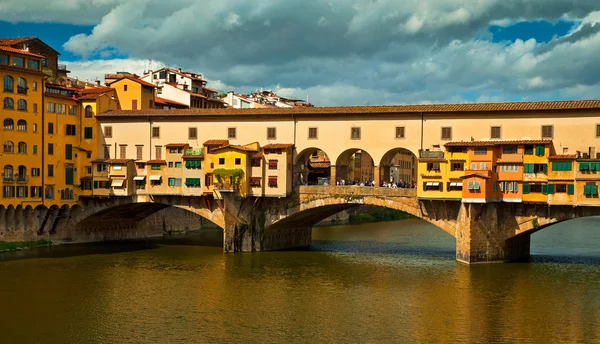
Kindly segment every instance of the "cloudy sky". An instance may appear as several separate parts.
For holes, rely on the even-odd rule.
[[[211,1],[177,0],[0,0],[0,36],[37,36],[61,52],[62,63],[67,63],[73,75],[83,79],[103,78],[104,73],[125,70],[140,74],[148,67],[155,69],[165,65],[203,73],[214,89],[244,93],[260,88],[273,89],[283,95],[308,99],[316,105],[345,105],[574,99],[600,98],[600,0],[230,0]]]

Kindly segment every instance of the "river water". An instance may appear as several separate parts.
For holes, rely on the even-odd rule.
[[[454,261],[454,238],[421,220],[413,219],[395,222],[315,228],[313,232],[314,245],[311,250],[224,255],[219,247],[184,245],[176,241],[55,247],[0,255],[0,343],[362,343],[600,343],[600,218],[575,219],[546,229],[532,236],[532,261],[528,263],[466,266]],[[215,232],[204,237],[217,242],[220,234]]]

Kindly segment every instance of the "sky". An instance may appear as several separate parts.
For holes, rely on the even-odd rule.
[[[0,0],[0,37],[36,36],[59,51],[61,62],[67,64],[72,76],[89,80],[102,79],[105,73],[128,71],[140,75],[146,70],[167,66],[202,73],[209,82],[209,87],[225,92],[247,93],[260,88],[271,89],[283,96],[305,99],[318,106],[344,105],[526,101],[600,98],[600,0],[229,0],[211,1],[177,0]]]

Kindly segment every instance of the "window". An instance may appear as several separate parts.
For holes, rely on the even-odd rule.
[[[105,159],[109,159],[110,157],[110,145],[103,145],[103,156]]]
[[[458,182],[448,182],[447,185],[447,191],[462,191],[462,183]]]
[[[598,196],[598,187],[596,183],[594,182],[587,182],[584,186],[583,194],[586,196],[592,196],[590,197]]]
[[[529,192],[532,193],[542,193],[542,184],[529,184]]]
[[[534,146],[532,145],[525,145],[524,148],[524,154],[527,155],[533,155],[534,153]]]
[[[0,65],[8,65],[8,55],[4,54],[0,54]]]
[[[231,139],[235,139],[236,137],[236,128],[228,128],[228,138]]]
[[[423,182],[423,190],[426,191],[443,191],[443,184],[439,182]]]
[[[33,91],[37,91],[38,89],[38,84],[35,80],[33,83]]]
[[[159,164],[151,164],[151,170],[161,170],[161,165]]]
[[[555,171],[572,171],[572,162],[568,161],[558,162],[560,161],[553,161],[552,164],[552,170]]]
[[[506,145],[508,146],[503,146],[503,154],[517,154],[517,146],[515,145]]]
[[[72,155],[72,145],[70,144],[66,144],[65,147],[65,159],[68,160],[72,160],[73,156]]]
[[[3,179],[6,181],[12,181],[14,177],[13,172],[14,171],[12,165],[6,165],[4,166]]]
[[[542,138],[548,139],[552,139],[553,137],[553,126],[551,125],[546,125],[542,126]]]
[[[27,62],[27,68],[30,69],[39,70],[39,61],[30,59],[28,59]],[[36,90],[35,88],[34,90]]]
[[[169,187],[182,186],[182,179],[180,178],[168,178],[168,185]]]
[[[69,106],[68,109],[68,114],[72,116],[75,116],[77,113],[77,106]]]
[[[14,120],[10,118],[6,118],[3,122],[3,124],[4,130],[14,130]]]
[[[261,185],[261,178],[259,177],[251,177],[250,180],[250,186],[253,187],[260,187]]]
[[[261,165],[261,159],[259,158],[252,158],[251,161],[251,167],[260,167]]]
[[[143,152],[143,145],[137,145],[136,148],[136,159],[138,160],[142,160]]]
[[[97,163],[96,168],[97,172],[106,172],[108,169],[108,165],[106,164],[100,164],[102,163],[98,164]]]
[[[33,112],[36,113],[38,112],[38,105],[39,104],[35,103],[33,105]]]
[[[30,189],[30,197],[33,198],[41,198],[42,191],[42,187],[40,186],[31,186]]]
[[[15,187],[13,186],[4,186],[3,189],[3,197],[6,198],[13,198],[15,195]]]
[[[172,162],[168,162],[168,168],[173,168],[174,167],[174,163]]]
[[[450,127],[442,127],[441,130],[441,139],[444,140],[451,140],[452,138],[452,128]]]
[[[48,134],[54,134],[54,123],[50,122],[48,124]]]
[[[480,162],[480,166],[479,166],[480,168],[478,169],[482,170],[486,170],[487,168],[487,166],[485,162]]]
[[[492,126],[490,135],[491,139],[500,139],[501,137],[501,127],[497,126]]]
[[[499,188],[501,192],[506,193],[517,193],[518,191],[518,182],[509,182],[505,181],[503,182],[498,182]]]
[[[76,125],[67,124],[66,126],[66,130],[65,132],[67,136],[76,136]]]
[[[11,61],[12,59],[12,66],[19,67],[23,68],[24,66],[24,58],[15,56],[13,54]]]
[[[395,136],[396,139],[404,139],[405,137],[405,127],[396,127]]]
[[[276,138],[276,128],[270,127],[268,128],[267,129],[267,139],[270,140],[275,140]]]
[[[474,155],[486,155],[487,153],[487,148],[485,147],[476,147],[474,150]]]
[[[54,199],[54,187],[51,185],[47,185],[45,188],[45,198],[50,199]]]
[[[152,138],[159,138],[160,136],[160,127],[152,127]]]
[[[53,177],[54,175],[54,166],[51,164],[50,163],[47,167],[47,176],[49,177]]]
[[[427,163],[427,171],[440,171],[440,163]]]
[[[224,165],[225,163],[225,158],[219,158],[219,165]]]
[[[24,111],[28,110],[27,109],[27,104],[26,100],[22,99],[19,99],[18,101],[17,110]]]
[[[5,92],[14,92],[14,80],[11,76],[7,75],[5,75],[3,81],[4,85],[3,90]]]
[[[55,113],[56,111],[56,104],[51,102],[48,102],[47,105],[47,112],[51,113]]]
[[[317,139],[317,128],[315,127],[311,127],[313,128],[309,128],[309,137],[307,138],[312,139]]]
[[[198,139],[197,138],[197,128],[191,127],[189,128],[188,129],[188,138],[192,140]]]
[[[48,143],[47,150],[47,154],[49,155],[53,155],[54,153],[54,144],[52,143]]]
[[[533,164],[533,173],[542,173],[547,174],[548,169],[548,165],[546,164]]]
[[[27,154],[27,144],[24,142],[19,142],[18,145],[18,153],[21,154]]]
[[[73,185],[74,181],[74,168],[72,167],[67,167],[65,170],[65,184],[68,185]]]
[[[13,99],[9,97],[5,97],[4,100],[3,105],[4,103],[4,109],[14,109],[14,101]]]
[[[600,137],[600,124],[597,124],[596,127],[596,137]]]
[[[277,170],[278,168],[278,160],[269,160],[268,163],[268,169],[271,170]]]
[[[91,159],[92,152],[90,151],[86,151],[86,157],[87,159]]]
[[[23,132],[27,131],[27,122],[24,120],[19,120],[17,123],[17,131],[19,131]]]
[[[87,105],[85,108],[85,118],[91,118],[93,117],[93,113],[92,108],[90,105]]]
[[[451,165],[451,171],[463,171],[464,169],[464,163],[462,162],[452,162]]]
[[[166,79],[167,75],[166,71],[160,71],[159,74],[159,78],[162,79]]]
[[[31,176],[33,177],[37,177],[41,175],[40,170],[40,168],[31,168]]]
[[[468,190],[472,192],[477,191],[479,191],[481,186],[480,183],[480,181],[469,181],[468,184]]]
[[[112,138],[112,126],[105,126],[103,131],[104,133],[104,137],[108,138]]]
[[[361,128],[359,127],[354,127],[352,128],[351,129],[351,139],[360,139],[361,135]]]
[[[155,159],[160,160],[162,159],[162,146],[155,146]]]
[[[500,171],[503,172],[518,172],[519,170],[518,165],[512,164],[508,164],[504,165],[500,165]]]
[[[567,184],[555,184],[555,192],[558,193],[567,193]]]
[[[268,179],[268,186],[273,188],[278,186],[277,181],[277,177],[275,176],[269,176]]]
[[[92,139],[93,137],[93,128],[91,127],[85,127],[84,130],[84,139]]]
[[[65,113],[65,109],[67,107],[63,104],[56,104],[56,113],[60,114],[64,114]]]
[[[178,161],[179,162],[175,162],[175,166],[173,167],[178,168],[182,168],[182,162]]]
[[[241,165],[241,158],[235,158],[235,165]]]
[[[120,158],[122,159],[126,159],[126,157],[127,145],[121,145],[119,146],[120,150]]]
[[[128,85],[124,85],[124,91],[127,91],[128,89]]]

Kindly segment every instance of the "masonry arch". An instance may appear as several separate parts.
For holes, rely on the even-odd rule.
[[[5,217],[5,231],[14,231],[15,227],[15,207],[11,204],[6,208]]]
[[[402,147],[397,147],[389,150],[384,154],[379,163],[381,179],[384,182],[401,183],[412,186],[417,181],[418,169],[418,158],[416,154],[410,150]]]
[[[294,176],[293,181],[295,185],[302,184],[302,185],[307,184],[315,185],[322,183],[326,180],[329,180],[331,173],[330,169],[331,165],[331,160],[327,153],[321,149],[316,147],[309,147],[298,153],[294,161]]]
[[[335,163],[336,171],[336,182],[344,180],[344,184],[347,185],[362,184],[371,186],[371,184],[375,179],[375,163],[371,155],[365,150],[358,148],[350,148],[342,152],[337,158]]]

